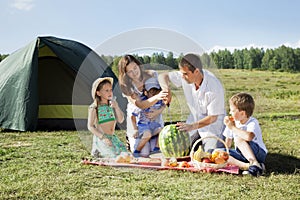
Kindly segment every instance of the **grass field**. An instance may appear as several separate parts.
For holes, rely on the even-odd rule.
[[[300,74],[279,73],[271,72],[227,70],[219,70],[214,73],[221,79],[226,89],[226,99],[236,92],[244,91],[252,94],[256,101],[256,108],[254,116],[260,121],[263,132],[264,140],[269,151],[266,163],[267,170],[265,176],[255,178],[247,176],[224,174],[194,173],[181,171],[162,171],[122,168],[101,167],[81,164],[81,157],[89,157],[89,153],[79,133],[74,131],[40,132],[0,132],[0,199],[227,199],[300,199],[300,114]],[[174,90],[173,101],[170,107],[170,111],[166,110],[164,116],[166,121],[173,121],[184,120],[188,112],[180,90]],[[117,131],[116,134],[125,141],[125,131]]]

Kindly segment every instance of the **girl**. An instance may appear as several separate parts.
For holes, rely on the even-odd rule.
[[[122,123],[124,119],[124,115],[119,107],[117,102],[113,98],[112,86],[113,84],[113,78],[106,77],[104,78],[99,78],[93,83],[92,90],[92,95],[94,102],[90,105],[88,113],[88,130],[93,133],[92,154],[93,156],[98,157],[114,158],[122,152],[128,152],[125,146],[114,133],[116,124],[116,122]]]

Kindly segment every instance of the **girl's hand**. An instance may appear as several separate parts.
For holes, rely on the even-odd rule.
[[[112,96],[111,100],[110,98],[109,101],[110,106],[114,108],[118,105],[116,100],[116,96]]]
[[[111,139],[110,141],[109,139],[105,137],[105,138],[102,139],[105,144],[109,146],[113,146],[112,145]]]

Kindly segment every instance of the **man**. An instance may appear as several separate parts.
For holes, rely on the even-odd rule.
[[[186,54],[179,63],[179,71],[163,73],[159,75],[159,81],[163,91],[167,91],[170,92],[170,81],[177,87],[182,87],[186,100],[188,106],[190,110],[190,114],[185,123],[177,123],[178,129],[182,131],[186,131],[190,134],[192,145],[201,137],[205,137],[211,135],[222,138],[222,133],[224,129],[223,121],[225,114],[224,90],[221,83],[211,72],[202,69],[202,64],[199,56],[192,54]],[[215,139],[211,138],[204,138],[202,141],[205,151],[210,151],[220,146],[219,142]]]

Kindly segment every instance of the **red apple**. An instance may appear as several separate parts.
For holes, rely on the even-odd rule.
[[[207,163],[212,163],[212,161],[208,158],[204,158],[203,157],[202,162]]]
[[[226,162],[228,160],[229,156],[227,152],[220,152],[218,157],[223,158]]]
[[[189,168],[189,165],[187,161],[183,161],[179,163],[179,167],[184,168]]]

